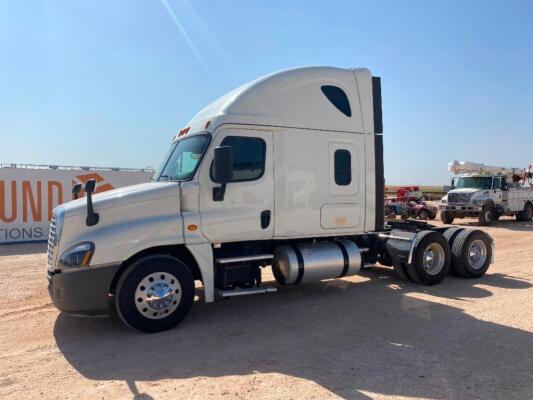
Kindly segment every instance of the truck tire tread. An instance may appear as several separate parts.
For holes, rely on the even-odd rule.
[[[492,251],[491,240],[486,233],[480,230],[466,229],[458,234],[453,244],[452,251],[452,267],[462,278],[478,278],[484,275],[490,264],[492,257]],[[483,239],[487,247],[487,259],[484,267],[479,270],[475,270],[469,266],[466,258],[465,249],[470,240],[474,240],[475,236]]]
[[[448,211],[441,211],[440,216],[441,221],[445,224],[452,224],[454,220],[454,214]]]
[[[480,226],[489,226],[495,220],[494,215],[494,210],[491,206],[485,205],[482,209],[479,215],[478,219]]]
[[[442,234],[436,231],[422,231],[417,236],[413,244],[413,254],[411,262],[407,266],[407,270],[411,278],[417,283],[425,285],[434,285],[440,283],[448,273],[450,266],[450,258],[451,260],[450,249],[448,243]],[[433,275],[428,273],[423,266],[423,252],[428,245],[433,242],[438,242],[442,247],[444,251],[444,264],[442,268],[438,273]]]
[[[414,264],[414,260],[416,256],[417,247],[422,240],[429,234],[432,232],[430,231],[423,231],[418,234],[415,238],[413,245],[412,245],[414,249],[413,254],[413,260],[411,260],[411,263],[406,264],[406,271],[411,281],[422,285],[423,283],[419,276],[417,272]]]
[[[519,221],[528,222],[526,221],[531,221],[533,217],[533,206],[528,201],[525,205],[523,210],[517,213],[516,214],[516,219]]]
[[[458,227],[454,227],[447,229],[443,234],[449,245],[451,250],[452,250],[451,259],[451,263],[450,274],[457,274],[458,276],[459,272],[456,269],[454,260],[453,255],[453,246],[456,239],[460,232],[464,231],[465,229],[466,228]]]
[[[401,263],[397,262],[399,263],[394,263],[393,266],[395,273],[399,278],[405,281],[412,281],[410,277],[409,277],[407,273],[406,266],[404,263]]]
[[[171,256],[162,254],[158,254],[141,258],[130,265],[119,278],[115,295],[115,308],[118,315],[123,322],[131,328],[142,332],[151,333],[167,330],[172,328],[182,321],[191,309],[194,299],[195,292],[193,276],[188,267],[180,260]],[[140,314],[135,305],[134,296],[136,287],[143,277],[152,272],[161,272],[169,272],[177,278],[181,287],[181,296],[179,306],[170,314],[166,317],[159,319],[149,319]]]

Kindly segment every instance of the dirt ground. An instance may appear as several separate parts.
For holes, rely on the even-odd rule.
[[[54,398],[65,399],[253,399],[322,399],[326,398],[375,399],[415,398],[436,399],[533,399],[533,224],[502,220],[486,230],[496,239],[496,261],[481,280],[467,280],[451,276],[438,286],[424,287],[398,280],[388,268],[375,268],[359,276],[308,285],[281,288],[277,294],[249,296],[205,304],[197,302],[188,318],[176,329],[159,334],[145,335],[128,330],[116,318],[78,319],[59,313],[50,302],[46,288],[44,244],[0,246],[0,399]]]

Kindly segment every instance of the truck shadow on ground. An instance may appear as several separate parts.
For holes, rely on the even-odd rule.
[[[197,303],[188,318],[176,329],[158,334],[144,335],[128,330],[116,318],[91,320],[77,319],[60,313],[55,323],[54,334],[59,349],[70,364],[85,378],[99,380],[123,380],[127,382],[134,398],[150,398],[145,394],[138,394],[135,381],[252,375],[256,373],[277,373],[312,381],[341,397],[351,399],[368,398],[374,394],[431,398],[530,398],[533,391],[531,376],[533,372],[533,334],[516,328],[480,320],[466,314],[459,307],[442,304],[460,299],[466,302],[491,296],[490,287],[523,290],[532,286],[529,282],[501,274],[490,274],[479,280],[466,280],[451,276],[435,287],[423,287],[398,280],[388,268],[377,268],[361,273],[367,281],[334,280],[315,284],[281,288],[277,294],[236,298],[211,304]],[[430,299],[439,298],[439,304]]]

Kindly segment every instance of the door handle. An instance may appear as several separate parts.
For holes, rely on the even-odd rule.
[[[266,210],[262,212],[261,213],[260,217],[261,223],[261,227],[262,229],[266,229],[270,224],[271,217],[271,213],[270,210]]]

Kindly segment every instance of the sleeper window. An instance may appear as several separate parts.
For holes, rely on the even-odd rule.
[[[336,86],[329,85],[325,85],[321,87],[323,93],[332,104],[341,112],[348,117],[351,117],[352,114],[350,104],[347,96],[345,92],[340,88]]]
[[[352,179],[351,172],[351,155],[349,151],[342,149],[337,149],[334,154],[334,175],[335,183],[340,186],[346,186],[350,184]]]
[[[232,147],[233,161],[233,178],[232,182],[250,181],[259,179],[264,173],[266,149],[266,144],[263,139],[250,137],[246,137],[228,136],[222,140],[221,146],[228,146]],[[213,179],[213,166],[211,166],[211,179]]]

